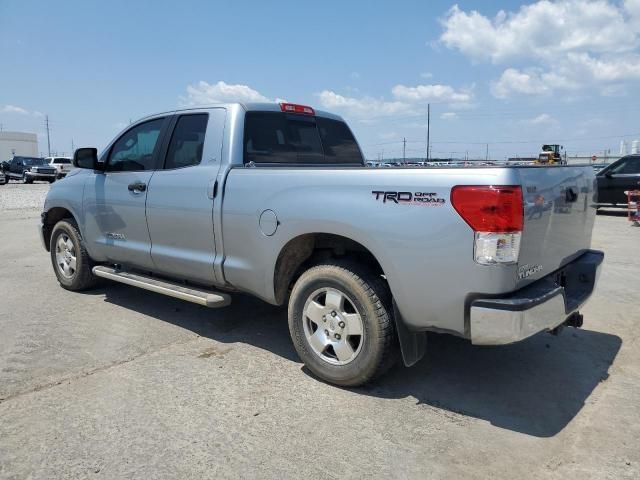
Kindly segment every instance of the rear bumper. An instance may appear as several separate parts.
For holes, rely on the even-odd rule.
[[[593,292],[599,276],[604,253],[599,251],[590,250],[585,253],[561,269],[520,290],[498,298],[477,298],[470,305],[470,336],[473,344],[482,345],[498,345],[516,342],[542,331],[552,330],[565,322],[568,317],[584,304]]]

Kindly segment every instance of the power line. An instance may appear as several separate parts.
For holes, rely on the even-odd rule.
[[[549,143],[558,143],[581,142],[598,140],[615,139],[630,137],[636,137],[640,136],[640,132],[635,133],[621,134],[584,138],[577,138],[555,139],[552,141],[547,138],[543,141],[537,140],[489,141],[446,140],[441,141],[429,142],[435,144],[455,144],[478,145],[486,145],[488,142],[490,145],[505,144],[526,144]],[[364,146],[376,146],[398,144],[400,144],[404,141],[402,140],[373,144],[368,144]],[[409,143],[420,143],[424,144],[426,140],[405,140]]]

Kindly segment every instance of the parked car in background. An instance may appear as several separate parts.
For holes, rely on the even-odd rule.
[[[640,190],[640,155],[635,154],[623,157],[609,165],[597,173],[596,178],[597,178],[598,204],[627,205],[628,198],[625,192],[632,190]]]
[[[596,164],[591,164],[591,166],[593,169],[595,173],[597,173],[605,168],[610,164],[606,163],[598,163]]]
[[[9,179],[21,180],[25,183],[33,183],[34,180],[45,180],[51,183],[55,181],[57,171],[55,168],[48,165],[44,158],[16,156],[9,163],[9,168],[5,173]]]
[[[1,170],[0,173],[0,185],[3,185],[7,183],[8,181],[6,176]]]
[[[58,179],[63,178],[74,168],[72,163],[72,159],[67,157],[46,157],[45,160],[51,167],[55,168],[57,172],[56,177]]]

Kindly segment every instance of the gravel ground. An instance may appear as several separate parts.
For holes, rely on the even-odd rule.
[[[14,217],[22,211],[27,215],[33,214],[33,210],[41,211],[45,198],[50,186],[49,182],[35,182],[32,184],[24,184],[12,181],[7,184],[0,186],[0,215],[10,215]]]
[[[372,386],[344,390],[317,381],[302,368],[288,337],[286,311],[238,294],[226,309],[212,310],[109,282],[85,294],[67,292],[58,286],[36,233],[38,210],[34,208],[15,216],[0,210],[0,290],[4,295],[0,307],[0,479],[96,478],[364,478],[583,478],[640,479],[640,369],[638,285],[640,231],[616,214],[598,215],[593,247],[606,250],[607,258],[596,293],[584,310],[584,329],[565,329],[558,337],[542,334],[514,345],[484,349],[446,335],[430,335],[428,356],[410,370],[398,366]],[[38,206],[48,185],[12,185],[0,188],[4,206],[12,194],[23,196]]]

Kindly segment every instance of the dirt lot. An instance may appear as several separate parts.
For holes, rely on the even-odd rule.
[[[616,213],[598,215],[593,244],[608,254],[598,290],[585,309],[585,329],[565,329],[559,337],[543,334],[512,346],[483,349],[446,335],[430,335],[428,356],[413,369],[396,368],[378,382],[363,389],[341,389],[318,382],[303,369],[289,341],[285,311],[240,295],[230,308],[211,310],[113,283],[80,295],[59,288],[36,232],[39,207],[48,184],[0,186],[0,347],[0,478],[386,478],[640,478],[640,351],[638,337],[640,293],[640,231]]]

